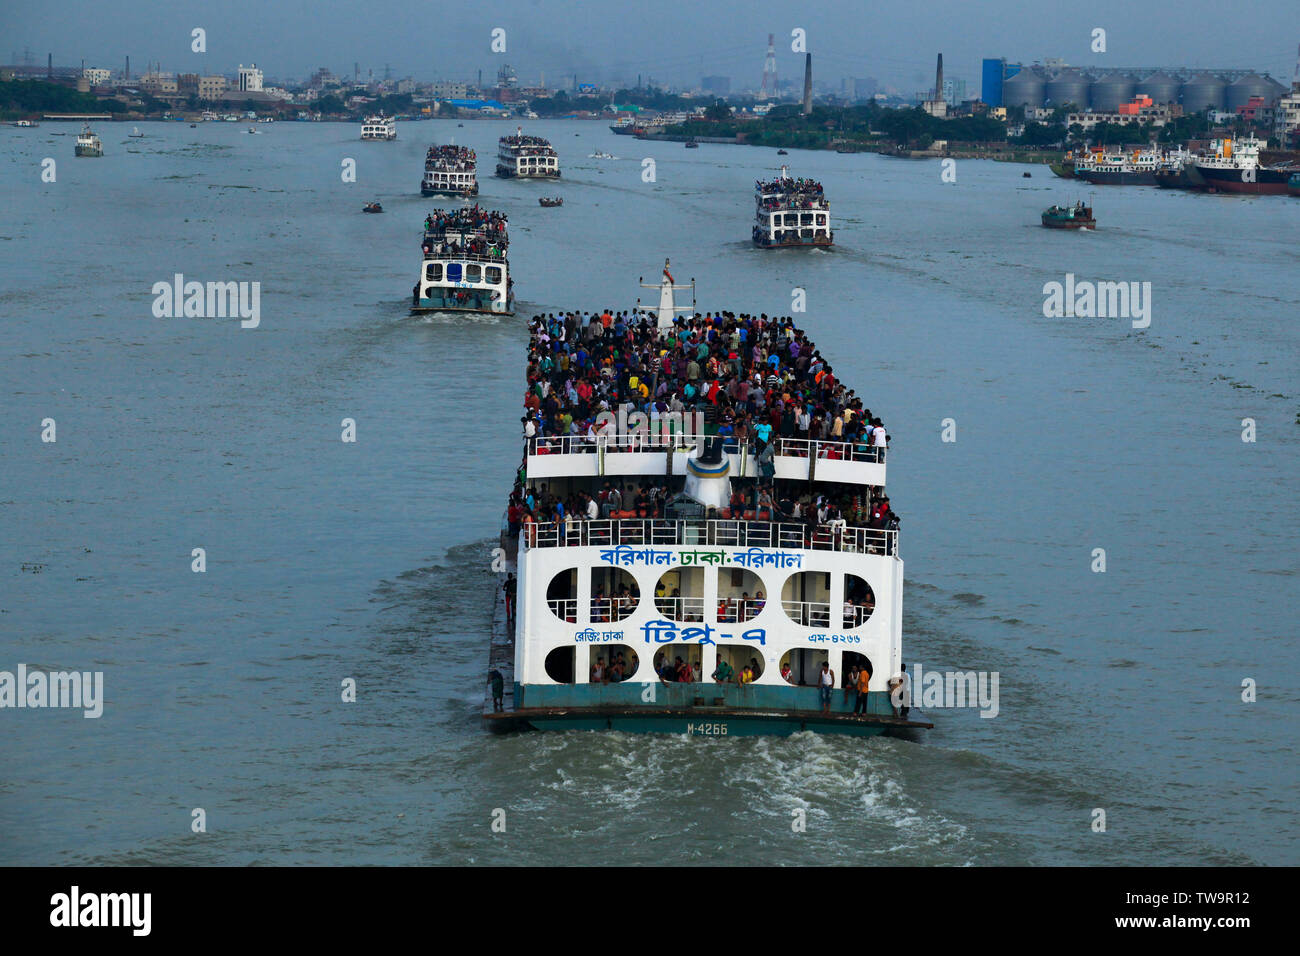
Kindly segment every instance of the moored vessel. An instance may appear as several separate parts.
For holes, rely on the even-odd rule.
[[[412,313],[459,311],[511,315],[514,309],[513,280],[509,277],[507,219],[504,213],[487,210],[477,205],[455,210],[435,210],[426,217],[421,243],[422,261],[420,277],[412,291]]]
[[[1214,151],[1196,159],[1195,168],[1204,181],[1203,190],[1211,192],[1222,192],[1263,195],[1285,195],[1288,190],[1288,181],[1297,170],[1295,163],[1285,163],[1269,166],[1261,164],[1259,156],[1261,144],[1253,134],[1238,140],[1228,138],[1217,142]]]
[[[769,181],[757,181],[755,188],[756,217],[752,232],[753,244],[762,248],[778,248],[804,246],[817,246],[828,247],[833,245],[833,232],[830,225],[829,206],[820,183],[810,179],[790,177],[788,166],[782,165],[777,179]]]
[[[1287,188],[1290,195],[1300,197],[1300,171],[1289,176]]]
[[[362,128],[361,141],[394,141],[397,137],[396,118],[381,114],[365,117]]]
[[[1072,206],[1064,206],[1054,205],[1043,211],[1041,215],[1042,225],[1049,228],[1078,229],[1097,227],[1091,206],[1086,206],[1081,200]]]
[[[75,156],[80,157],[103,157],[103,149],[101,140],[91,129],[87,123],[77,138],[75,145]]]
[[[579,729],[726,736],[816,731],[865,736],[933,725],[890,693],[905,680],[901,648],[903,565],[899,552],[899,522],[884,492],[887,442],[884,425],[835,377],[829,364],[792,320],[676,306],[674,293],[695,286],[676,284],[665,265],[657,310],[537,316],[530,330],[522,467],[510,500],[502,536],[505,561],[488,659],[494,699],[485,699],[484,718],[490,729]],[[731,345],[744,332],[744,349]]]
[[[476,152],[467,147],[450,144],[440,146],[435,144],[429,147],[426,154],[424,173],[421,185],[421,196],[444,195],[472,198],[478,195],[479,189],[476,177]]]
[[[1196,189],[1204,186],[1204,181],[1197,170],[1195,164],[1196,155],[1182,146],[1175,150],[1166,152],[1158,164],[1155,173],[1156,185],[1162,188],[1173,189]]]
[[[517,128],[516,135],[500,137],[496,175],[503,178],[560,178],[557,153],[549,141],[541,137],[522,134],[522,128]]]
[[[1100,149],[1076,160],[1073,175],[1095,185],[1156,185],[1155,171],[1160,157],[1155,149],[1113,152],[1107,153]]]

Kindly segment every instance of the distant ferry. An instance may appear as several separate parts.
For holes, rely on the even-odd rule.
[[[17,120],[12,125],[19,128],[34,128],[39,126],[38,122],[30,120]]]
[[[708,427],[672,393],[677,411],[650,409],[635,366],[599,375],[603,354],[654,356],[654,381],[686,384],[685,354],[706,350],[725,360],[729,333],[744,329],[744,366],[765,366],[768,352],[788,369],[793,355],[810,358],[818,372],[800,371],[798,388],[827,387],[832,379],[820,354],[792,320],[677,307],[673,291],[694,287],[675,284],[665,265],[657,311],[584,315],[573,311],[533,319],[528,350],[528,429],[522,442],[524,458],[501,535],[505,563],[490,642],[484,721],[490,729],[610,730],[722,737],[818,732],[865,736],[934,726],[892,689],[906,687],[902,657],[903,562],[899,550],[899,523],[884,494],[887,442],[884,426],[834,380],[850,423],[840,438],[737,435],[726,422]],[[612,410],[597,417],[584,392],[595,382]],[[558,424],[571,414],[587,420],[575,431]],[[591,323],[609,325],[602,338],[588,337]],[[615,346],[597,346],[612,333]]]
[[[476,152],[466,146],[448,145],[431,145],[426,154],[424,175],[420,190],[423,196],[444,195],[472,198],[478,195],[479,189],[476,177]]]
[[[435,210],[426,217],[422,241],[422,262],[420,276],[413,290],[412,313],[459,311],[511,315],[514,311],[513,280],[509,277],[507,219],[505,214],[474,206],[455,210]]]
[[[1074,175],[1095,185],[1156,185],[1155,173],[1160,159],[1159,153],[1153,149],[1106,153],[1099,149],[1075,160]]]
[[[834,235],[830,225],[829,206],[820,183],[810,179],[790,177],[788,167],[783,164],[778,178],[771,181],[758,181],[755,186],[756,220],[752,230],[752,238],[755,245],[764,248],[778,248],[804,246],[832,246]]]
[[[102,143],[99,137],[93,133],[88,124],[83,127],[83,131],[78,135],[75,146],[75,156],[80,157],[103,157]]]
[[[1204,181],[1206,191],[1270,195],[1285,195],[1288,190],[1288,180],[1298,169],[1292,162],[1267,167],[1260,163],[1259,155],[1261,143],[1253,134],[1241,140],[1226,139],[1221,141],[1214,153],[1197,159],[1194,166]]]
[[[395,117],[385,117],[382,113],[377,116],[366,117],[364,121],[360,140],[367,141],[394,141],[397,137],[396,121]]]
[[[522,128],[517,128],[516,135],[500,137],[496,175],[503,178],[560,178],[558,156],[552,145],[544,138],[522,134]]]

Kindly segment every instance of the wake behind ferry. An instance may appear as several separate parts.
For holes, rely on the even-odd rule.
[[[503,213],[487,210],[477,205],[455,210],[436,209],[426,217],[421,241],[422,263],[420,276],[412,290],[411,314],[448,311],[462,311],[512,315],[514,310],[513,279],[509,276],[507,218]]]
[[[884,427],[790,319],[677,307],[673,293],[693,286],[675,284],[666,264],[657,310],[539,316],[531,322],[522,463],[501,534],[506,559],[491,640],[485,722],[491,729],[598,729],[714,735],[788,734],[808,730],[865,736],[933,725],[890,695],[905,679],[901,643],[903,565],[899,552],[899,521],[884,490],[888,437]]]
[[[752,231],[753,243],[762,248],[775,248],[805,246],[832,246],[833,232],[830,225],[829,208],[821,183],[805,178],[790,178],[788,166],[782,165],[777,179],[768,182],[757,181],[755,185],[756,219]]]

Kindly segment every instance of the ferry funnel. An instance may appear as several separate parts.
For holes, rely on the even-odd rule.
[[[730,460],[724,452],[722,438],[714,437],[706,440],[703,447],[687,459],[687,472],[683,489],[685,494],[705,507],[721,510],[729,505],[731,493],[729,474]]]

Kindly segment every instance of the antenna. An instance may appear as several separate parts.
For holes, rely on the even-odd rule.
[[[764,63],[760,93],[759,98],[777,97],[777,72],[774,41],[774,34],[769,33],[769,41]]]

